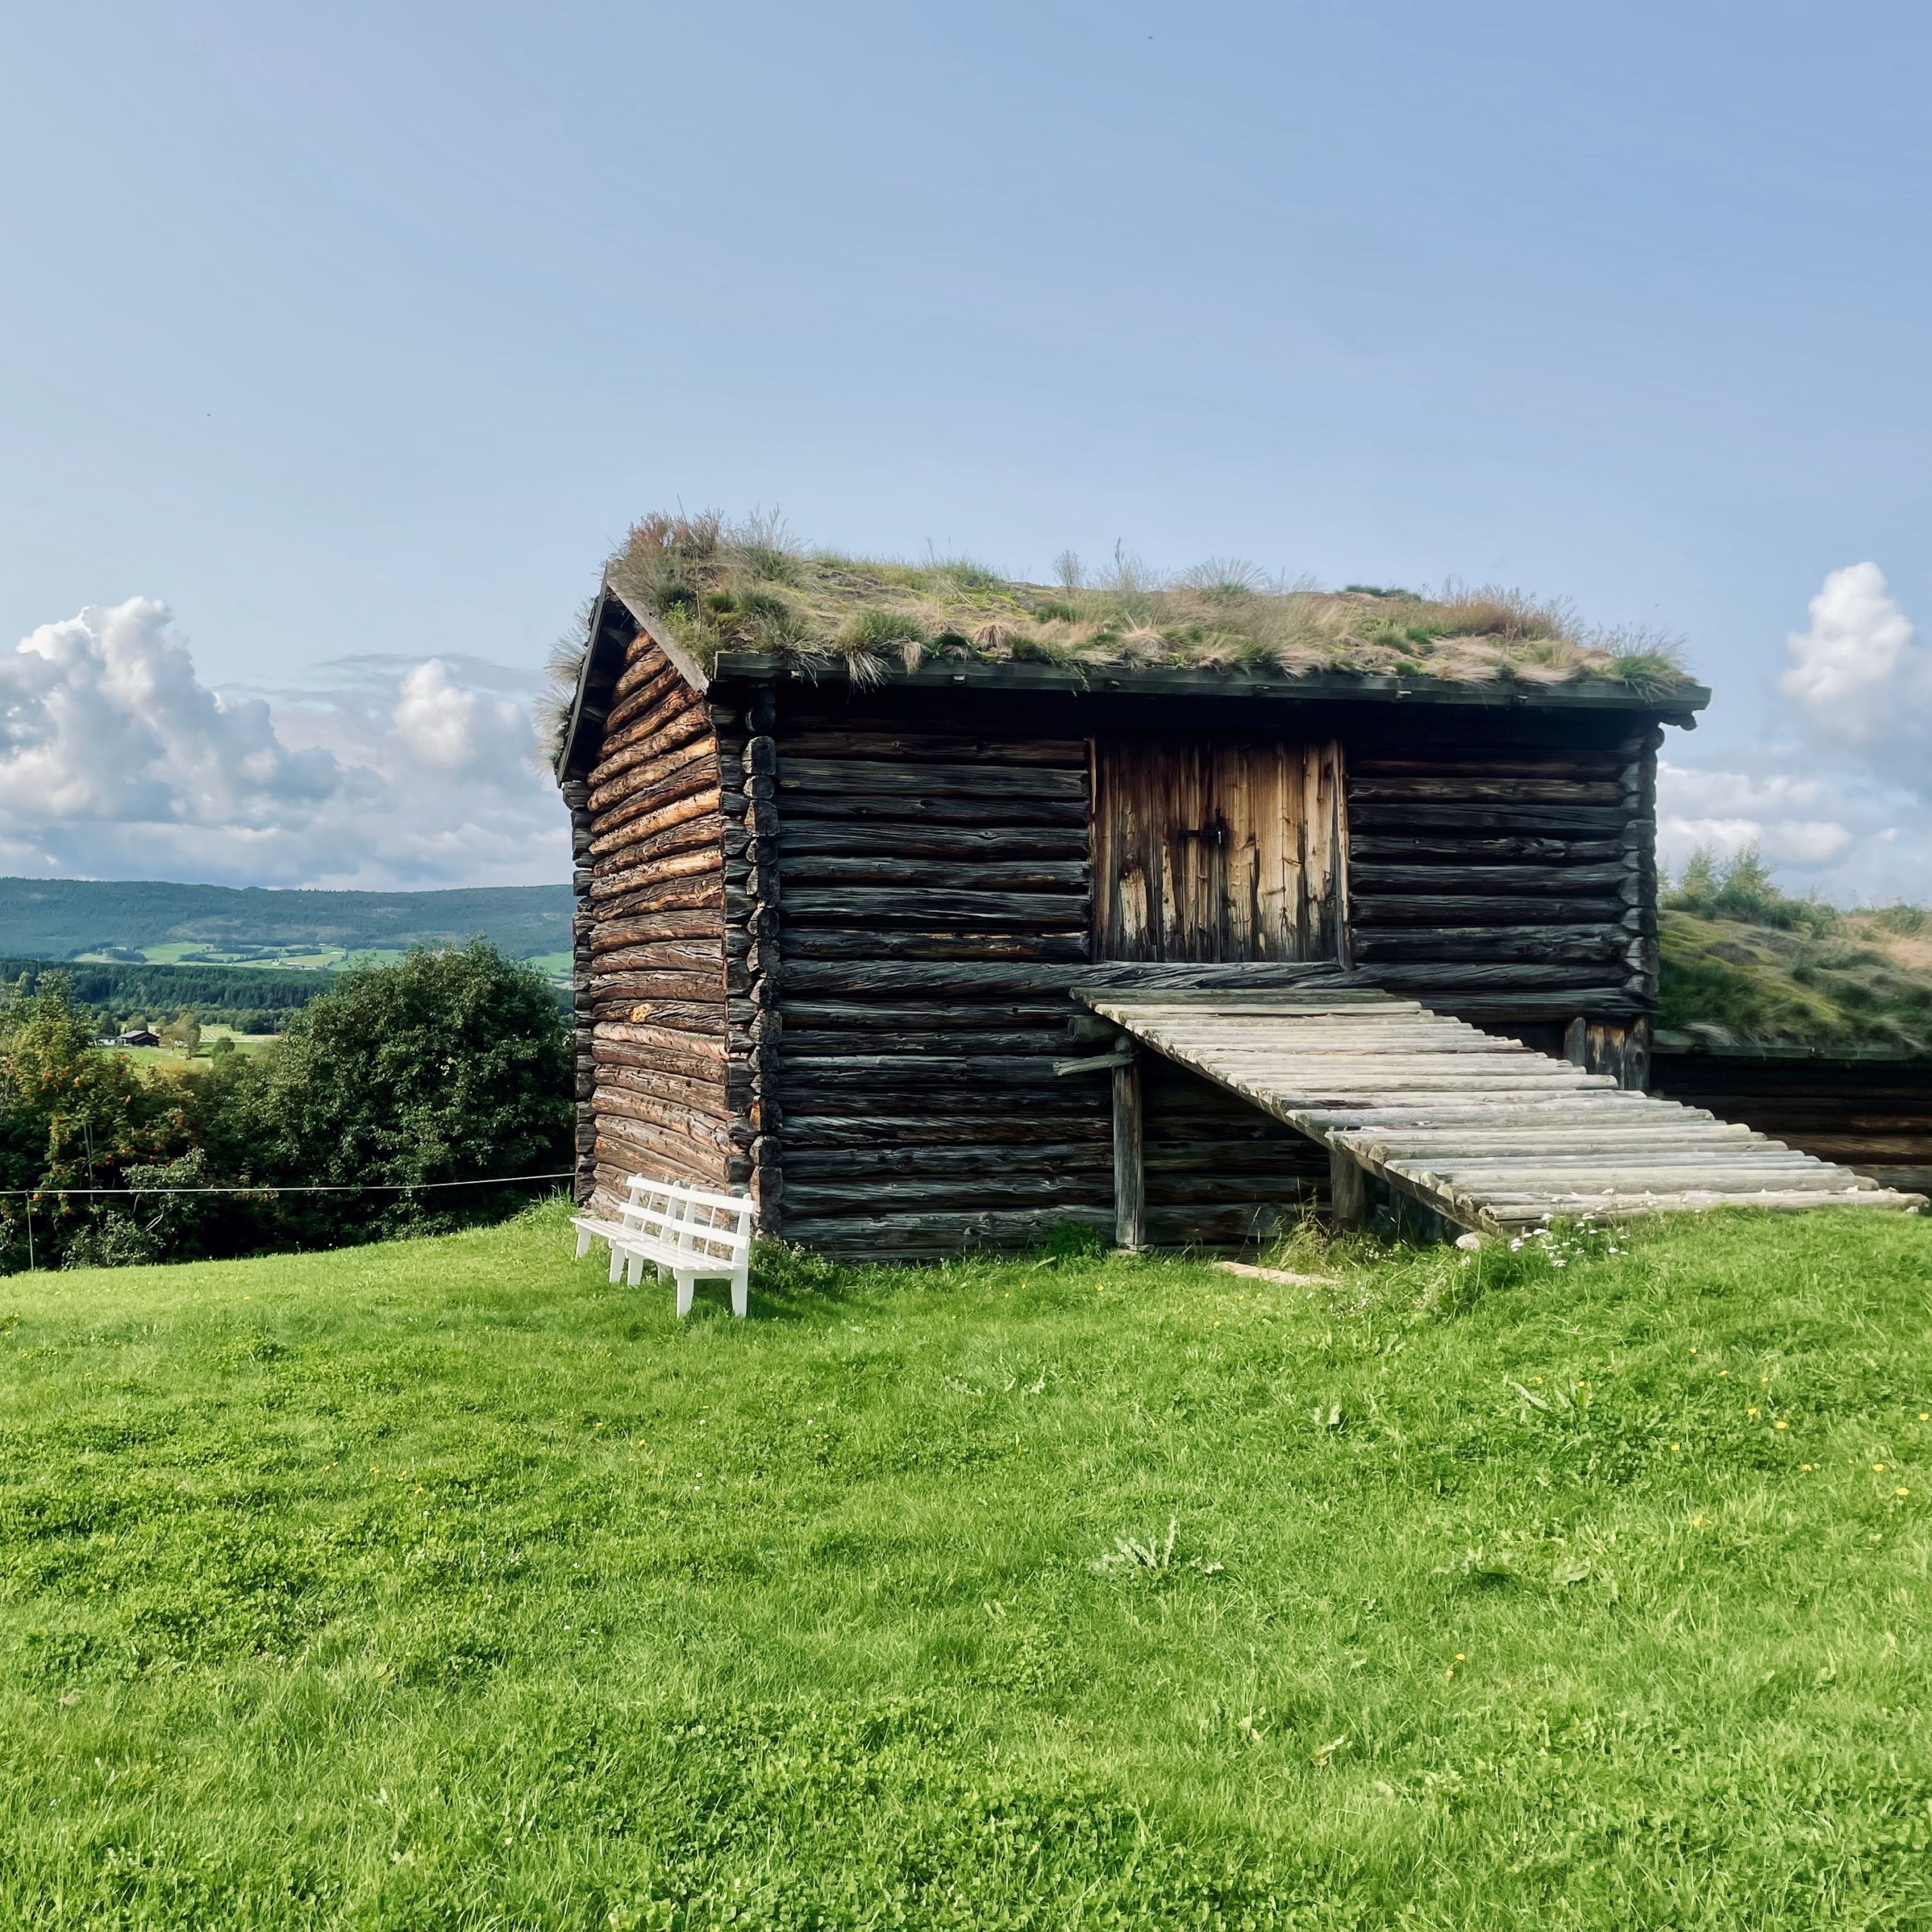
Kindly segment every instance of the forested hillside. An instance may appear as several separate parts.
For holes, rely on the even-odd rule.
[[[50,974],[64,980],[73,999],[104,1020],[117,1024],[138,1015],[155,1025],[185,1011],[204,1024],[220,1023],[247,1033],[278,1031],[288,1017],[334,984],[334,974],[325,971],[226,967],[87,963],[0,956],[0,984],[32,995]]]
[[[232,964],[250,952],[273,958],[309,948],[325,954],[402,950],[412,945],[457,945],[481,934],[518,958],[569,952],[572,899],[568,884],[392,892],[242,888],[176,883],[0,878],[0,952],[14,957],[60,960],[84,954],[117,954],[137,960],[155,947],[220,955],[202,963]]]

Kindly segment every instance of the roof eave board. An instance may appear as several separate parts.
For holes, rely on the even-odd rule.
[[[974,688],[1054,693],[1357,702],[1404,701],[1429,704],[1536,710],[1610,709],[1654,715],[1689,728],[1712,695],[1708,688],[1687,683],[1666,691],[1645,693],[1598,680],[1538,685],[1503,679],[1476,685],[1354,673],[1313,672],[1299,675],[1257,674],[1251,671],[1159,666],[1142,669],[941,659],[924,661],[915,669],[888,668],[866,685],[909,689]],[[847,667],[835,657],[804,665],[789,663],[763,653],[724,652],[715,661],[711,677],[717,683],[846,682]]]

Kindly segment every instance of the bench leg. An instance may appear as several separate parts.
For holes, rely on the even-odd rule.
[[[732,1311],[734,1317],[744,1318],[748,1315],[748,1272],[741,1269],[734,1272],[731,1278],[731,1289]]]
[[[611,1284],[616,1284],[620,1280],[624,1265],[624,1251],[614,1242],[610,1247],[610,1266],[608,1279]]]
[[[675,1313],[678,1317],[683,1318],[689,1314],[693,1303],[695,1275],[678,1270],[675,1275]]]
[[[576,1252],[576,1259],[580,1261],[589,1254],[593,1238],[588,1231],[581,1229],[578,1231]]]
[[[627,1278],[628,1285],[635,1287],[641,1285],[645,1258],[641,1254],[632,1253],[628,1258]]]

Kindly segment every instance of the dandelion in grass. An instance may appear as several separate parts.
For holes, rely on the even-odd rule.
[[[1757,1407],[1748,1407],[1747,1411],[1747,1417],[1752,1418],[1757,1418],[1761,1412]]]
[[[1899,1498],[1908,1497],[1911,1492],[1907,1486],[1900,1485],[1897,1487],[1895,1493]]]
[[[1782,1418],[1774,1421],[1773,1426],[1774,1429],[1782,1431],[1788,1429],[1788,1422]]]

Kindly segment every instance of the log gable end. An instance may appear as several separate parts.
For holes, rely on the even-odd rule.
[[[641,633],[628,644],[596,758],[580,788],[578,894],[579,1198],[614,1205],[632,1173],[721,1185],[731,1177],[731,1078],[725,975],[725,860],[719,742],[712,706]]]

